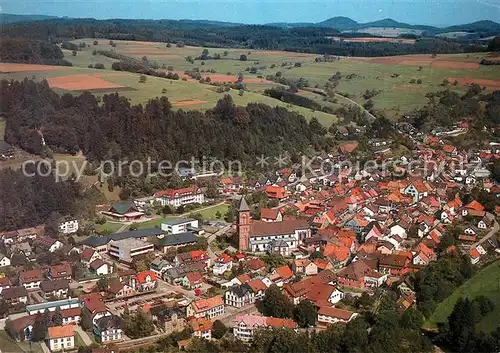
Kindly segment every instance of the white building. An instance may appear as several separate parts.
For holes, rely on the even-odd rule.
[[[67,325],[65,326],[60,326],[48,327],[48,345],[50,350],[53,351],[72,350],[75,348],[74,331],[74,325]]]
[[[285,319],[261,316],[257,315],[243,315],[239,316],[236,316],[233,326],[233,334],[235,338],[244,341],[250,341],[253,337],[255,330],[265,328],[280,328],[284,327],[291,328],[297,330],[297,325],[293,320],[289,319]]]
[[[357,313],[342,309],[331,307],[321,307],[318,311],[318,324],[328,325],[332,324],[341,323],[345,324],[349,322],[355,317],[357,316]]]
[[[10,266],[11,262],[11,260],[6,256],[0,253],[0,267]]]
[[[169,189],[162,191],[154,193],[155,200],[163,206],[169,205],[174,207],[178,207],[184,205],[196,203],[201,204],[205,202],[204,195],[201,190],[201,189],[196,186],[196,184],[192,184],[192,185],[186,188],[178,189]]]
[[[60,233],[65,234],[70,234],[75,233],[78,231],[79,227],[79,223],[77,219],[70,217],[63,217],[65,218],[61,218],[58,222],[59,222],[58,229]]]
[[[109,255],[117,259],[122,262],[127,263],[131,263],[135,257],[151,252],[154,252],[154,245],[150,243],[140,240],[132,238],[120,240],[115,241],[111,240],[108,244],[108,251]]]
[[[178,234],[187,232],[193,229],[198,229],[199,225],[198,220],[188,218],[190,219],[176,219],[164,222],[161,223],[161,230],[166,232],[168,234]]]
[[[191,302],[187,308],[187,317],[203,318],[204,317],[210,319],[224,314],[225,310],[224,303],[222,296],[216,296],[214,297],[205,299],[201,299]]]

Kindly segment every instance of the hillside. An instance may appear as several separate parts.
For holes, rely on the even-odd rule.
[[[0,13],[0,24],[6,24],[19,22],[32,21],[36,21],[52,19],[58,18],[56,16],[42,15],[22,15],[8,14]]]

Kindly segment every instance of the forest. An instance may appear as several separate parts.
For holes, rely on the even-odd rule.
[[[56,45],[46,41],[22,38],[8,37],[2,37],[0,48],[0,62],[7,62],[36,64],[57,65],[72,66],[71,63],[63,59],[64,55],[60,48]]]
[[[303,116],[280,107],[273,107],[252,102],[245,107],[235,105],[228,94],[211,109],[205,112],[193,111],[173,111],[167,97],[156,98],[149,101],[145,106],[139,105],[132,106],[126,98],[116,93],[103,96],[101,104],[89,91],[77,96],[69,94],[58,96],[45,81],[39,83],[26,79],[22,82],[3,80],[0,84],[0,108],[6,118],[5,141],[34,154],[44,154],[48,151],[74,154],[80,151],[91,161],[134,159],[144,160],[149,156],[153,160],[177,161],[208,156],[222,161],[237,160],[247,167],[255,167],[256,157],[263,155],[272,157],[286,152],[293,154],[310,148],[326,150],[333,145],[333,141],[306,121]]]
[[[258,49],[279,50],[336,55],[361,56],[384,56],[423,53],[449,53],[476,52],[486,50],[486,44],[478,42],[461,42],[456,40],[439,38],[424,38],[417,40],[416,44],[384,43],[348,43],[331,38],[343,35],[333,28],[317,27],[285,28],[260,25],[245,25],[227,26],[189,21],[157,20],[105,20],[83,19],[53,19],[26,23],[14,23],[3,26],[2,30],[3,36],[24,37],[49,41],[53,43],[69,40],[84,38],[105,38],[113,40],[126,40],[153,41],[178,44],[178,46],[189,45],[197,46]]]

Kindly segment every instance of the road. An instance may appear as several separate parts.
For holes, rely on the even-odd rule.
[[[214,320],[219,320],[223,322],[226,326],[231,327],[233,326],[236,316],[238,316],[248,314],[257,314],[258,310],[255,305],[252,304],[247,306],[243,308],[236,308],[228,306],[225,307],[226,312],[222,315],[214,318]]]
[[[227,233],[231,228],[231,225],[229,225],[225,227],[212,234],[211,234],[207,237],[208,247],[207,251],[210,257],[210,258],[215,259],[218,255],[211,249],[210,244],[214,241],[215,241],[217,236],[223,235]]]
[[[482,238],[477,242],[473,244],[472,243],[471,249],[476,247],[481,244],[485,242],[492,237],[497,234],[500,229],[500,225],[499,224],[496,220],[492,214],[487,212],[486,215],[488,217],[493,217],[494,221],[494,223],[493,228],[489,231],[487,235]]]

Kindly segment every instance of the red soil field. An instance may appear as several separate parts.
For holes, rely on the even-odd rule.
[[[71,91],[76,90],[85,90],[102,89],[119,88],[124,87],[123,85],[109,82],[102,79],[97,76],[82,74],[72,75],[56,77],[47,79],[50,87],[58,88]]]
[[[412,39],[390,38],[383,38],[362,37],[358,38],[344,38],[343,41],[346,42],[369,43],[367,42],[388,42],[392,43],[411,44],[415,44],[416,40]]]
[[[0,72],[8,73],[9,72],[19,72],[42,71],[53,71],[60,70],[66,68],[63,66],[41,65],[32,64],[28,64],[6,63],[0,63]]]
[[[479,86],[494,90],[500,90],[500,80],[479,79],[471,78],[448,78],[448,81],[452,83],[456,80],[461,85],[468,86],[474,84],[478,84]]]
[[[476,69],[480,67],[479,63],[469,62],[463,62],[443,61],[436,61],[432,62],[431,67],[443,68],[462,69]]]
[[[197,105],[205,103],[207,103],[207,101],[194,99],[183,99],[185,100],[180,100],[174,103],[173,104],[174,107],[184,107],[188,106]]]

